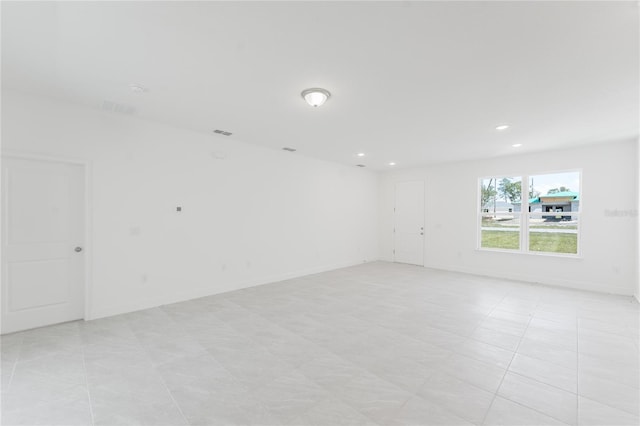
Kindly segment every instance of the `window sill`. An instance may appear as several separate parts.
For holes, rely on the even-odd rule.
[[[583,259],[583,255],[579,254],[562,253],[542,252],[529,251],[515,250],[501,249],[487,248],[476,248],[475,250],[479,252],[483,252],[504,253],[512,254],[527,255],[545,257],[563,258],[574,259]]]

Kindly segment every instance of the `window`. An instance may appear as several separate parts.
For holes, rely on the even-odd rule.
[[[520,250],[521,213],[516,210],[514,203],[519,202],[521,197],[522,177],[495,177],[481,179],[481,229],[480,248],[488,248],[514,250]]]
[[[578,255],[578,250],[580,207],[580,171],[571,171],[517,177],[499,176],[480,179],[479,226],[479,249],[570,255]],[[528,195],[523,199],[522,192]]]

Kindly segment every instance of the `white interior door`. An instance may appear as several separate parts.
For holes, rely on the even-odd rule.
[[[84,166],[59,162],[12,158],[3,158],[2,163],[2,297],[1,332],[6,333],[83,318],[84,310]]]
[[[424,193],[424,181],[397,182],[395,190],[394,227],[394,258],[395,262],[419,265],[424,266],[424,222],[425,218]]]

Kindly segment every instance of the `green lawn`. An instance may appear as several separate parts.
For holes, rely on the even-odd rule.
[[[577,234],[552,233],[530,232],[529,251],[541,252],[564,253],[577,254]],[[519,249],[519,232],[497,231],[483,230],[481,246],[485,248],[514,249]]]
[[[500,231],[482,230],[482,240],[481,247],[486,248],[515,249],[519,249],[519,232]]]
[[[531,232],[529,242],[529,251],[562,253],[577,254],[577,234],[551,233],[547,233]]]

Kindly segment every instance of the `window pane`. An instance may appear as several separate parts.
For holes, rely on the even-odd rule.
[[[514,214],[500,214],[496,215],[490,214],[483,214],[481,218],[481,248],[489,248],[519,250],[520,246],[520,214],[512,213]]]
[[[529,250],[537,252],[577,254],[578,240],[578,217],[565,214],[562,212],[557,211],[552,214],[531,215],[529,221]]]
[[[481,179],[480,184],[480,213],[485,214],[490,214],[511,213],[515,211],[520,211],[521,193],[521,177],[496,177]]]
[[[529,212],[548,212],[552,213],[563,212],[575,212],[579,211],[580,205],[580,172],[566,172],[530,176],[529,199]],[[562,215],[556,214],[548,215],[549,218]]]

